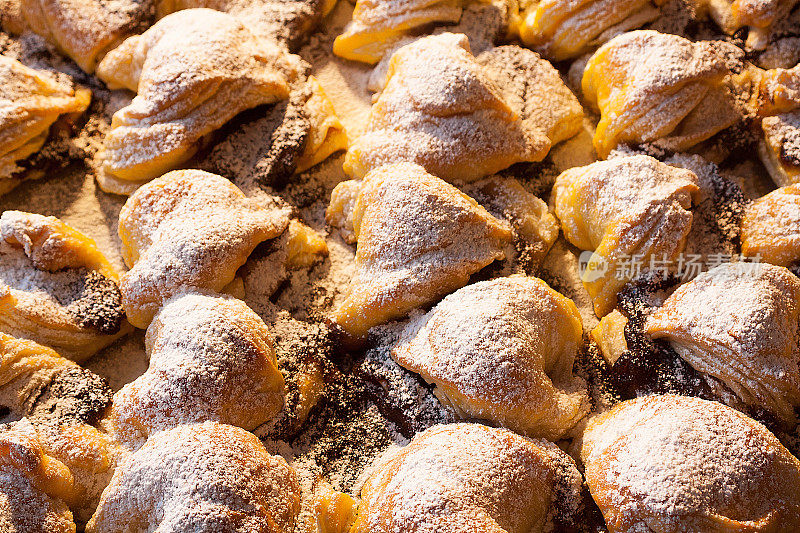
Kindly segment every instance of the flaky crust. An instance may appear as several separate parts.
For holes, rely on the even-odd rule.
[[[800,110],[795,110],[763,118],[761,123],[763,134],[763,138],[759,145],[759,155],[771,178],[778,186],[787,186],[800,181]]]
[[[257,437],[239,428],[211,422],[183,425],[153,435],[143,447],[129,457],[116,471],[86,529],[87,533],[136,533],[142,531],[176,532],[191,531],[222,531],[234,533],[289,533],[293,531],[299,508],[300,491],[296,474],[281,457],[269,455]]]
[[[551,144],[544,131],[532,120],[523,121],[504,99],[501,90],[485,73],[471,53],[466,35],[446,33],[422,38],[403,47],[394,53],[390,61],[384,89],[371,109],[366,131],[352,142],[344,162],[345,171],[353,177],[362,178],[371,170],[385,164],[404,161],[415,162],[431,173],[448,181],[473,181],[519,162],[542,160]]]
[[[123,305],[130,321],[135,327],[146,328],[164,301],[182,291],[192,288],[219,292],[234,279],[236,271],[259,243],[278,236],[286,229],[289,220],[285,211],[276,208],[268,209],[249,199],[233,184],[220,176],[199,170],[172,171],[142,187],[130,197],[120,212],[119,232],[124,260],[131,268],[121,279],[120,287],[123,297]]]
[[[552,444],[526,439],[506,430],[475,424],[450,424],[431,428],[419,434],[405,447],[387,452],[379,461],[361,491],[362,499],[352,533],[386,533],[396,531],[412,533],[443,531],[454,533],[524,533],[545,531],[552,514],[551,506],[558,497],[566,507],[580,489],[580,475],[571,459]]]
[[[583,283],[593,300],[596,314],[602,317],[616,306],[618,291],[639,273],[625,268],[625,263],[637,259],[643,270],[650,266],[650,259],[674,261],[679,253],[683,251],[692,223],[691,202],[699,191],[697,176],[689,170],[670,166],[644,155],[620,157],[567,170],[558,177],[554,186],[555,212],[561,223],[565,238],[580,249],[593,251],[587,270],[582,274]]]
[[[333,313],[333,320],[355,339],[363,338],[371,327],[402,316],[413,308],[432,302],[467,283],[469,276],[495,260],[504,257],[504,246],[512,241],[512,232],[508,225],[495,218],[473,200],[454,187],[428,173],[421,167],[412,163],[401,163],[382,167],[370,173],[361,184],[356,184],[358,191],[354,198],[352,184],[346,182],[335,188],[327,214],[328,220],[336,225],[352,227],[358,243],[355,260],[356,271],[346,298]]]
[[[528,436],[558,440],[588,412],[590,405],[583,380],[573,376],[572,369],[577,351],[582,341],[581,319],[575,304],[536,278],[510,277],[471,284],[446,297],[428,313],[409,322],[392,354],[395,360],[407,369],[420,373],[425,380],[436,385],[438,395],[464,417],[487,420]]]
[[[98,66],[97,75],[111,88],[125,88],[138,93],[132,102],[114,114],[110,130],[104,141],[100,186],[108,192],[130,194],[138,186],[182,164],[197,150],[203,137],[220,127],[240,112],[259,105],[276,102],[288,96],[287,76],[291,74],[285,52],[275,43],[257,37],[234,16],[208,9],[187,9],[168,15],[142,34],[129,38],[106,56]]]
[[[741,238],[743,255],[753,257],[772,264],[788,267],[800,261],[800,183],[780,188],[764,196],[748,206],[743,217]]]
[[[766,428],[737,411],[717,403],[693,398],[667,395],[646,397],[624,402],[590,422],[585,432],[581,454],[590,491],[604,515],[609,533],[632,533],[643,531],[662,533],[682,533],[688,531],[715,533],[772,531],[782,533],[796,531],[800,524],[800,464]]]

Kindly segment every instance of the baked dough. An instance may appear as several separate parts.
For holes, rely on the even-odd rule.
[[[796,184],[780,188],[764,196],[748,206],[743,217],[741,229],[742,254],[749,257],[758,257],[760,261],[787,267],[797,264],[800,260],[800,185]]]
[[[469,285],[446,297],[428,313],[410,321],[391,355],[400,365],[421,375],[427,382],[435,384],[437,396],[464,418],[485,419],[527,436],[556,440],[564,436],[589,410],[590,405],[585,382],[572,374],[574,360],[582,341],[581,317],[574,303],[537,278],[512,276]]]
[[[776,68],[760,72],[758,92],[758,111],[761,116],[770,116],[795,110],[800,108],[800,64],[790,68]]]
[[[645,332],[653,338],[666,340],[682,358],[698,371],[714,378],[725,385],[736,397],[730,402],[741,402],[747,407],[766,411],[780,422],[790,427],[798,423],[794,408],[800,404],[800,286],[800,280],[785,268],[764,263],[731,263],[721,265],[701,274],[692,281],[678,288],[645,322]]]
[[[144,183],[184,163],[199,147],[203,138],[246,109],[288,98],[289,92],[287,78],[291,76],[287,55],[276,42],[258,38],[236,18],[225,13],[208,9],[187,9],[166,16],[141,35],[131,37],[107,55],[97,67],[97,76],[113,89],[124,88],[138,93],[130,104],[113,114],[110,132],[105,136],[99,185],[107,192],[128,194]]]
[[[130,533],[144,531],[172,532],[197,531],[214,531],[236,533],[276,533],[293,531],[299,510],[300,490],[296,473],[282,457],[269,455],[255,435],[238,428],[213,422],[188,424],[157,433],[118,467],[109,485],[104,491],[98,508],[86,527],[86,533]]]
[[[412,163],[399,163],[381,167],[368,174],[363,182],[344,182],[334,189],[326,217],[331,224],[351,231],[358,243],[355,260],[355,274],[346,298],[333,313],[333,320],[352,338],[361,340],[372,327],[403,316],[414,308],[437,301],[442,296],[466,284],[471,275],[494,261],[505,257],[504,247],[512,241],[512,231],[508,225],[492,216],[474,200],[446,182],[429,174],[420,166]]]
[[[84,72],[93,73],[97,64],[107,52],[120,44],[126,37],[141,32],[151,22],[152,0],[116,0],[112,2],[101,0],[0,0],[0,10],[3,29],[13,34],[19,34],[29,30],[41,36],[74,61]]]
[[[118,273],[98,249],[94,241],[56,218],[18,211],[5,211],[0,218],[0,329],[15,336],[29,338],[55,349],[65,357],[80,362],[129,332],[131,328],[125,319],[121,303],[122,296],[117,285]]]
[[[582,90],[587,101],[600,111],[601,117],[597,126],[593,142],[599,157],[606,158],[612,149],[621,144],[653,143],[672,151],[682,151],[710,137],[740,120],[741,116],[725,83],[729,72],[726,62],[727,45],[717,42],[693,42],[679,36],[648,30],[638,30],[617,36],[601,47],[588,61],[582,79]]]
[[[20,182],[21,178],[18,174],[24,170],[17,163],[39,151],[47,139],[50,127],[61,115],[82,112],[90,105],[91,93],[88,89],[77,87],[67,80],[65,76],[56,77],[48,72],[32,69],[9,57],[0,54],[0,195],[5,194]]]
[[[492,428],[477,424],[458,423],[433,427],[419,434],[405,447],[389,451],[378,462],[361,490],[362,499],[352,533],[370,533],[446,531],[450,533],[484,532],[499,533],[539,533],[551,530],[555,507],[562,506],[567,513],[578,504],[582,479],[572,459],[554,445],[543,441],[530,440],[503,429]]]
[[[372,107],[365,132],[352,142],[345,158],[344,169],[351,177],[362,178],[370,171],[384,164],[405,161],[417,162],[433,175],[449,181],[472,181],[494,173],[515,163],[542,160],[550,147],[550,141],[533,119],[522,120],[504,99],[502,91],[483,71],[482,67],[472,55],[467,37],[462,34],[445,33],[419,39],[399,49],[391,57],[384,90]]]
[[[633,533],[643,531],[678,533],[693,531],[708,533],[725,533],[741,531],[790,533],[800,528],[800,464],[765,427],[737,411],[718,403],[694,398],[670,395],[656,395],[626,401],[592,420],[586,428],[581,454],[585,467],[585,476],[591,493],[603,514],[609,533]]]
[[[0,530],[12,533],[75,533],[76,526],[66,502],[71,502],[75,495],[73,477],[65,465],[45,452],[40,444],[36,431],[29,421],[23,419],[13,423],[0,426]]]
[[[770,43],[773,25],[784,18],[788,18],[790,13],[796,4],[798,0],[705,0],[698,3],[707,9],[711,17],[728,35],[733,35],[742,28],[748,27],[748,31],[745,46],[749,50],[764,50]]]
[[[332,104],[320,83],[314,76],[310,76],[307,85],[310,95],[303,108],[309,123],[309,131],[302,151],[296,163],[296,172],[302,172],[320,163],[336,152],[348,149],[348,138],[343,125],[337,116]]]
[[[165,304],[148,328],[145,342],[150,363],[146,372],[117,392],[103,426],[121,442],[133,442],[145,439],[154,432],[183,424],[211,420],[252,430],[271,419],[282,409],[284,401],[284,379],[278,368],[271,335],[261,318],[243,302],[232,297],[188,294],[174,297]]]
[[[522,19],[518,29],[522,41],[549,59],[559,61],[576,58],[595,49],[614,36],[639,27],[656,19],[660,14],[659,8],[665,0],[584,0],[580,1],[560,0],[532,1],[521,13]]]
[[[120,284],[124,306],[131,324],[142,329],[147,326],[164,301],[176,294],[189,289],[198,289],[219,292],[232,282],[237,270],[259,243],[279,236],[288,226],[286,210],[275,208],[268,209],[248,198],[233,184],[220,176],[199,170],[172,171],[142,187],[129,198],[120,212],[119,227],[123,258],[131,269],[122,276]]]
[[[343,33],[336,38],[333,45],[333,52],[340,57],[371,64],[375,64],[400,41],[422,26],[434,23],[456,23],[461,19],[463,0],[357,0],[352,17],[352,21],[348,24]]]
[[[650,156],[636,155],[620,157],[570,169],[559,175],[553,189],[556,216],[560,219],[565,238],[580,249],[593,251],[582,280],[594,303],[595,312],[600,318],[616,306],[618,292],[639,273],[632,267],[635,259],[643,272],[654,261],[675,261],[684,248],[692,223],[692,214],[689,209],[699,193],[698,178],[692,171],[663,164]]]

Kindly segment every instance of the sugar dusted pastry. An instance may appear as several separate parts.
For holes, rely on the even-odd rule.
[[[766,48],[770,41],[773,26],[782,19],[788,17],[790,12],[797,3],[797,0],[705,0],[699,4],[707,9],[712,19],[728,34],[732,35],[742,28],[748,27],[748,31],[745,45],[748,50],[762,50]]]
[[[762,261],[773,264],[788,267],[800,262],[800,185],[790,185],[776,190],[755,201],[747,207],[742,223],[741,243],[743,256],[757,257]]]
[[[250,431],[274,417],[283,407],[284,378],[278,369],[271,336],[262,319],[243,302],[232,297],[187,294],[177,296],[166,302],[147,330],[146,345],[150,363],[146,372],[116,393],[104,426],[123,443],[145,438],[154,432],[181,424],[211,420],[242,427]]]
[[[130,326],[125,320],[121,294],[117,285],[118,273],[99,250],[93,240],[56,218],[18,211],[5,211],[0,218],[0,329],[10,334],[31,339],[55,349],[63,356],[81,362],[130,331]]]
[[[142,187],[130,197],[120,212],[119,233],[124,261],[132,268],[121,277],[122,302],[131,324],[145,329],[165,300],[186,289],[199,289],[220,292],[234,279],[236,272],[259,243],[279,236],[288,226],[286,211],[276,208],[268,209],[249,199],[233,184],[220,176],[199,170],[183,170],[170,172]]]
[[[357,0],[353,14],[353,19],[346,27],[343,33],[336,38],[333,45],[333,53],[343,58],[373,64],[377,63],[398,42],[418,28],[431,23],[456,23],[461,18],[463,1],[459,0]]]
[[[446,531],[452,533],[480,532],[505,533],[542,532],[552,530],[554,517],[565,518],[578,507],[581,478],[573,461],[553,444],[524,438],[509,431],[476,424],[438,425],[419,434],[405,447],[389,451],[378,462],[361,490],[361,501],[351,533],[370,533]]]
[[[471,275],[492,262],[505,256],[504,247],[512,240],[512,231],[508,225],[492,216],[474,200],[446,182],[429,174],[420,166],[412,163],[400,163],[381,167],[369,173],[362,183],[344,182],[334,189],[326,216],[330,224],[352,230],[357,243],[355,274],[345,299],[334,312],[333,319],[350,337],[363,338],[371,327],[403,316],[412,309],[435,301],[446,294],[466,284]]]
[[[555,212],[561,223],[565,238],[580,249],[594,251],[589,263],[597,268],[587,270],[583,276],[583,283],[593,300],[596,314],[601,317],[613,309],[617,301],[617,292],[638,274],[625,266],[636,257],[643,271],[649,267],[651,259],[674,261],[683,250],[692,224],[691,203],[699,192],[697,175],[688,170],[670,166],[644,155],[619,157],[567,170],[558,177],[554,186]]]
[[[724,400],[753,409],[764,410],[784,425],[791,426],[798,422],[794,408],[800,404],[800,280],[785,268],[764,263],[750,265],[731,263],[715,267],[678,288],[647,320],[644,331],[653,338],[668,341],[674,350],[696,370],[723,384],[729,391]]]
[[[594,146],[599,156],[605,158],[617,145],[628,144],[653,143],[672,151],[681,151],[707,139],[741,119],[741,112],[735,106],[724,82],[729,73],[725,58],[729,47],[715,42],[693,42],[679,36],[647,30],[639,30],[617,36],[601,47],[588,61],[582,79],[582,88],[585,98],[600,111],[601,116],[594,138]]]
[[[596,48],[616,35],[640,27],[660,16],[659,8],[664,0],[585,0],[578,2],[571,2],[567,0],[543,0],[531,2],[524,10],[518,31],[523,42],[548,58],[557,61],[575,58]]]
[[[581,454],[585,467],[585,477],[592,495],[604,516],[609,533],[633,533],[643,531],[666,533],[681,533],[691,531],[718,533],[741,531],[790,533],[800,528],[800,464],[766,428],[743,414],[721,404],[694,398],[669,395],[653,395],[623,402],[590,422],[585,431]]]
[[[541,160],[550,148],[550,141],[533,120],[522,120],[504,98],[502,90],[486,74],[471,53],[466,35],[446,33],[422,38],[401,48],[391,58],[384,89],[372,107],[365,132],[351,143],[344,162],[345,172],[358,179],[381,165],[404,161],[416,162],[434,175],[448,181],[473,181],[519,162]]]
[[[63,463],[45,453],[39,441],[37,433],[28,420],[23,420],[0,426],[0,530],[11,533],[75,533],[76,526],[67,504],[72,502],[75,495],[74,480],[68,468]]]
[[[0,0],[0,10],[5,16],[1,19],[4,29],[14,35],[29,30],[41,36],[74,61],[84,71],[92,73],[105,54],[120,44],[126,37],[141,32],[149,24],[153,5],[151,0],[118,0],[111,2],[100,0]]]
[[[304,110],[309,123],[309,131],[302,152],[297,161],[296,172],[302,172],[320,163],[336,152],[347,149],[348,143],[347,135],[341,122],[337,116],[332,103],[319,82],[315,77],[311,76],[308,81],[308,87],[310,95],[304,106]]]
[[[761,123],[763,132],[763,138],[759,145],[759,155],[774,182],[780,186],[786,186],[800,181],[800,110],[777,114],[763,118]]]
[[[242,22],[230,15],[209,9],[189,9],[176,12],[162,19],[141,35],[131,37],[107,55],[98,66],[97,75],[111,88],[125,88],[138,93],[132,102],[114,114],[110,130],[105,139],[99,183],[106,192],[128,194],[144,183],[184,163],[201,145],[203,138],[246,109],[282,100],[288,96],[287,74],[291,75],[286,54],[276,42],[256,37]]]
[[[572,369],[576,354],[582,343],[582,328],[580,315],[574,303],[537,278],[512,276],[469,285],[446,297],[429,312],[408,324],[391,355],[399,364],[419,374],[428,382],[436,385],[436,392],[440,399],[464,417],[488,420],[525,435],[558,440],[590,410],[584,381],[572,375]]]
[[[88,107],[92,93],[87,89],[77,87],[67,81],[65,76],[57,77],[48,72],[32,69],[9,57],[0,54],[0,196],[12,189],[22,180],[24,168],[18,165],[23,160],[36,153],[42,148],[48,136],[50,128],[62,115],[81,113]]]
[[[109,533],[151,531],[175,533],[189,531],[244,533],[276,533],[293,531],[299,510],[300,490],[296,473],[282,457],[269,455],[255,435],[238,428],[212,422],[200,424],[187,424],[155,434],[117,469],[86,529],[87,533]]]
[[[790,68],[779,68],[771,69],[761,72],[759,81],[758,94],[759,105],[758,112],[761,116],[770,116],[793,111],[800,108],[800,64]]]

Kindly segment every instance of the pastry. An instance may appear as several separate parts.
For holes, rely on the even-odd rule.
[[[681,37],[649,30],[639,30],[622,34],[612,39],[595,52],[586,65],[582,80],[582,90],[587,101],[599,110],[601,115],[594,137],[594,145],[599,157],[606,158],[612,149],[621,144],[653,143],[670,151],[682,151],[706,139],[741,120],[742,112],[736,105],[725,82],[730,73],[726,58],[736,49],[719,42],[693,42]]]
[[[19,34],[29,30],[41,36],[76,63],[85,72],[92,73],[105,54],[120,44],[126,37],[141,32],[150,22],[153,5],[151,0],[116,0],[112,2],[100,0],[0,0],[0,19],[3,29],[13,34]]]
[[[773,191],[749,205],[742,221],[742,255],[750,257],[755,257],[764,262],[787,267],[794,266],[800,259],[800,185],[790,185]]]
[[[689,210],[699,191],[697,175],[688,170],[670,166],[644,155],[623,156],[582,167],[574,167],[564,172],[558,177],[554,186],[555,212],[560,221],[566,240],[583,250],[594,251],[582,276],[583,283],[593,300],[595,312],[600,318],[615,307],[619,290],[627,283],[659,261],[659,266],[668,268],[683,250],[694,218]],[[635,260],[641,271],[633,268]]]
[[[734,405],[767,412],[780,423],[790,427],[798,423],[794,408],[800,404],[800,324],[800,280],[785,268],[767,264],[730,263],[715,267],[678,288],[647,320],[644,331],[653,338],[668,341],[673,349],[696,370],[723,384],[730,391],[722,398]]]
[[[755,531],[791,532],[800,527],[800,464],[765,427],[742,414],[718,403],[693,398],[670,395],[654,395],[624,402],[591,421],[585,431],[581,453],[589,488],[605,519],[609,533],[632,533],[642,531],[657,531],[661,533]]]
[[[81,114],[89,105],[92,93],[87,89],[75,86],[62,75],[58,77],[48,72],[32,69],[9,57],[0,54],[0,196],[12,189],[25,177],[23,160],[37,153],[45,144],[51,127],[62,115]]]
[[[197,294],[184,294],[168,300],[147,329],[146,346],[150,363],[146,372],[117,392],[103,426],[121,442],[131,442],[145,439],[154,432],[184,424],[210,420],[237,426],[250,430],[271,419],[282,409],[284,400],[284,379],[277,367],[272,338],[264,322],[245,303],[230,296],[209,296]]]
[[[778,68],[762,71],[759,76],[758,97],[758,113],[762,116],[770,116],[795,110],[800,106],[800,63],[791,68]]]
[[[384,54],[395,46],[397,42],[417,29],[430,23],[457,23],[462,15],[462,0],[357,0],[353,13],[353,18],[342,34],[335,39],[333,46],[333,53],[346,59],[374,64],[381,60]]]
[[[582,328],[580,316],[574,303],[537,278],[509,277],[469,285],[446,297],[428,313],[410,321],[392,353],[394,359],[405,368],[421,374],[427,382],[435,384],[438,397],[465,418],[484,419],[528,436],[558,440],[588,412],[590,405],[584,381],[572,375],[573,361],[582,342]]]
[[[131,104],[114,113],[110,132],[105,136],[99,185],[108,192],[129,194],[144,183],[184,163],[201,145],[203,138],[246,109],[288,98],[289,93],[287,77],[293,76],[287,55],[277,43],[257,37],[237,19],[230,15],[208,9],[187,9],[166,16],[141,35],[131,37],[107,55],[98,66],[97,76],[113,89],[124,88],[137,93]]]
[[[406,161],[418,163],[434,175],[448,181],[472,181],[494,173],[517,162],[541,160],[550,148],[550,141],[534,119],[524,120],[506,102],[500,89],[483,71],[482,67],[471,53],[466,35],[446,33],[419,39],[392,54],[384,89],[372,107],[365,132],[351,143],[344,161],[344,169],[351,177],[362,178],[371,170],[385,164]]]
[[[764,50],[770,42],[773,26],[782,19],[787,18],[797,3],[797,0],[704,0],[700,5],[707,9],[712,19],[729,35],[733,35],[739,30],[746,27],[748,29],[745,45],[748,50]]]
[[[94,241],[56,218],[18,211],[5,211],[0,218],[0,330],[16,336],[29,338],[55,349],[64,357],[81,362],[130,331],[121,303],[122,297],[117,283],[118,275],[115,269],[98,249]]]
[[[12,533],[18,532],[33,533],[75,533],[76,526],[66,502],[71,502],[75,495],[74,482],[71,474],[65,465],[45,452],[40,445],[35,429],[26,419],[0,426],[0,530]]]
[[[518,29],[522,41],[549,59],[559,61],[575,58],[598,47],[614,36],[642,26],[660,16],[659,8],[665,0],[585,0],[578,2],[571,2],[567,0],[543,0],[530,2],[521,14],[522,19]]]
[[[176,294],[189,289],[199,289],[220,292],[233,280],[237,270],[259,243],[279,236],[288,226],[285,210],[264,208],[254,200],[246,198],[238,188],[220,176],[197,170],[183,170],[170,172],[142,187],[127,200],[120,213],[119,234],[123,246],[122,255],[130,269],[121,279],[122,304],[131,323],[136,327],[145,328],[165,301]]]
[[[256,436],[238,428],[213,422],[183,425],[153,435],[146,444],[120,465],[102,496],[99,506],[86,527],[86,533],[111,533],[149,531],[169,532],[198,531],[222,531],[234,533],[274,533],[293,531],[299,509],[299,487],[296,473],[281,457],[269,455]]]
[[[506,430],[464,423],[436,426],[419,434],[405,447],[390,451],[381,458],[361,490],[361,500],[351,533],[421,532],[425,531],[519,533],[550,531],[554,517],[564,518],[578,508],[581,478],[571,458],[551,443],[526,439]]]
[[[304,144],[303,150],[296,163],[296,172],[302,172],[320,163],[336,152],[347,149],[348,145],[348,138],[343,126],[336,114],[332,104],[316,77],[311,76],[308,80],[308,87],[310,94],[303,107],[306,116],[309,122],[309,132]]]
[[[334,189],[326,217],[332,225],[351,230],[358,243],[355,260],[356,271],[345,299],[333,313],[333,320],[352,338],[362,340],[371,327],[401,317],[414,308],[434,302],[446,294],[466,284],[470,276],[492,262],[505,256],[503,249],[513,239],[509,225],[492,216],[474,200],[447,183],[429,174],[421,166],[411,163],[399,163],[381,167],[369,173],[362,183],[344,182]]]
[[[764,136],[759,145],[759,156],[774,182],[780,186],[786,186],[800,182],[800,110],[777,114],[763,118],[761,123]]]

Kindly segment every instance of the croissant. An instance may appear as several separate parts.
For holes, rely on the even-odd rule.
[[[576,354],[582,343],[582,328],[580,314],[572,301],[556,292],[540,279],[514,276],[469,285],[446,297],[428,313],[409,322],[391,355],[403,367],[421,374],[426,381],[436,385],[437,396],[464,417],[488,420],[525,435],[558,440],[588,412],[590,404],[583,380],[572,375],[572,369]]]
[[[791,426],[798,422],[793,408],[800,405],[800,346],[797,342],[800,313],[800,280],[785,268],[766,264],[729,263],[717,266],[677,289],[645,322],[645,332],[653,338],[666,340],[682,358],[698,371],[714,378],[726,386],[736,397],[732,401],[753,409],[765,410],[781,423]]]
[[[98,249],[94,241],[56,218],[18,211],[4,211],[0,219],[0,328],[10,334],[31,339],[55,349],[65,357],[81,362],[130,331],[130,326],[125,320],[121,303],[122,297],[117,284],[118,273]]]
[[[345,157],[344,168],[349,175],[360,178],[381,165],[404,161],[416,162],[434,175],[448,181],[472,181],[494,173],[517,162],[542,160],[550,147],[550,141],[534,120],[522,120],[504,99],[501,90],[484,72],[481,66],[471,53],[467,37],[462,34],[445,33],[419,39],[401,48],[392,55],[383,92],[372,107],[365,133],[353,141]]]
[[[531,2],[522,12],[518,31],[523,42],[551,60],[560,61],[576,58],[596,48],[614,36],[642,26],[656,19],[660,14],[660,7],[665,0],[583,0],[578,2],[566,0],[544,0],[537,2]]]
[[[13,34],[20,34],[27,30],[34,32],[56,47],[59,51],[73,60],[84,72],[93,73],[98,63],[106,53],[116,47],[127,37],[143,31],[150,22],[152,0],[117,0],[110,2],[99,0],[0,0],[0,11],[4,16],[2,20],[4,29]]]
[[[643,269],[647,269],[654,260],[673,262],[683,250],[692,224],[691,203],[699,194],[698,177],[689,170],[670,166],[644,155],[633,155],[594,163],[584,167],[574,167],[560,174],[554,186],[555,212],[560,221],[566,239],[580,249],[593,251],[582,280],[594,303],[595,313],[601,317],[611,311],[616,305],[618,291],[638,274],[635,269],[626,267],[626,263],[636,259]]]
[[[587,101],[599,110],[601,115],[593,141],[598,155],[603,159],[618,145],[628,143],[653,143],[672,151],[683,151],[741,120],[743,112],[733,103],[733,98],[725,83],[730,73],[726,64],[726,55],[731,49],[719,42],[693,42],[678,36],[647,30],[637,30],[617,36],[602,46],[588,61],[582,79],[582,90]]]
[[[732,35],[742,28],[748,28],[745,45],[748,50],[763,50],[769,45],[773,25],[783,18],[788,17],[798,0],[706,0],[700,4],[707,8],[711,17],[727,34]]]
[[[755,201],[747,207],[741,225],[741,239],[742,255],[750,257],[756,257],[765,262],[781,266],[789,267],[800,261],[800,185],[790,185],[776,190]]]
[[[18,61],[0,54],[0,137],[0,195],[9,191],[21,181],[20,173],[24,170],[17,163],[38,152],[42,147],[47,139],[51,125],[62,115],[81,113],[88,107],[92,93],[87,89],[75,86],[62,77],[57,78],[49,73],[29,68]]]
[[[154,432],[182,424],[212,420],[241,427],[250,430],[271,419],[282,409],[284,400],[284,379],[278,368],[272,340],[266,325],[244,302],[228,296],[220,297],[195,294],[185,294],[169,299],[147,329],[146,347],[150,363],[146,372],[115,394],[111,408],[102,426],[124,443],[145,439]]]
[[[285,53],[277,43],[257,37],[234,16],[208,9],[188,9],[166,16],[141,35],[131,37],[107,55],[98,66],[96,75],[111,88],[125,88],[138,93],[132,102],[114,114],[110,131],[105,138],[99,185],[107,192],[129,194],[142,184],[184,163],[197,150],[203,138],[244,110],[289,97],[287,75],[291,75]]]
[[[255,435],[241,429],[214,422],[200,424],[185,424],[155,434],[116,470],[110,484],[104,490],[99,506],[86,527],[86,533],[112,533],[146,531],[172,532],[187,531],[215,531],[237,533],[274,533],[294,530],[299,510],[300,489],[296,473],[282,457],[270,455]]]
[[[491,215],[474,200],[447,183],[429,174],[421,166],[411,163],[399,163],[381,167],[369,173],[363,183],[345,182],[335,188],[325,217],[333,225],[351,229],[358,243],[355,260],[356,271],[346,298],[333,313],[333,320],[353,339],[362,339],[371,327],[404,316],[410,309],[434,302],[442,296],[466,284],[472,274],[505,255],[503,249],[513,239],[510,227]]]
[[[357,0],[353,13],[353,19],[346,27],[343,33],[336,38],[333,45],[333,53],[340,57],[370,64],[378,63],[383,56],[400,41],[422,26],[433,23],[454,23],[460,20],[462,13],[462,0]]]
[[[793,111],[762,118],[763,139],[759,144],[759,156],[774,182],[781,186],[787,186],[800,181],[800,111]]]
[[[302,172],[320,163],[336,152],[347,149],[348,145],[348,138],[343,125],[338,118],[331,102],[319,82],[314,76],[310,76],[308,80],[310,95],[303,108],[310,124],[308,136],[303,147],[303,151],[297,161],[296,172]]]
[[[577,507],[582,479],[572,459],[554,445],[543,441],[530,440],[503,429],[490,428],[482,425],[460,423],[432,427],[417,435],[405,447],[388,451],[378,462],[361,490],[361,501],[351,533],[371,533],[441,531],[452,533],[522,533],[550,531],[554,517],[570,514]]]
[[[715,402],[673,395],[654,395],[623,402],[589,422],[584,435],[581,456],[585,465],[586,482],[605,519],[609,533],[631,533],[641,531],[657,531],[661,533],[755,531],[793,532],[800,528],[800,463],[765,427],[735,410]]]
[[[279,236],[288,226],[286,210],[264,208],[254,200],[246,198],[238,188],[221,176],[198,170],[183,170],[170,172],[142,187],[129,198],[120,212],[119,227],[123,258],[131,268],[121,279],[122,304],[132,325],[145,329],[165,300],[189,288],[220,292],[233,280],[237,270],[259,243]]]

